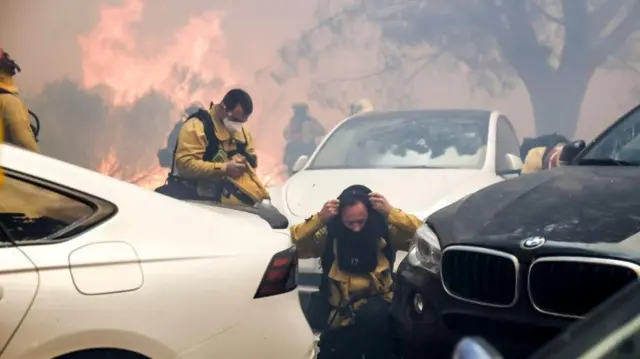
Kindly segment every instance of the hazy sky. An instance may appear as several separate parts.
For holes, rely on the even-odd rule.
[[[17,59],[24,71],[17,79],[24,90],[33,96],[47,83],[66,77],[85,85],[107,84],[124,94],[127,82],[142,88],[162,88],[162,93],[181,103],[187,100],[181,89],[180,72],[174,68],[192,68],[189,86],[205,87],[194,100],[220,100],[222,90],[214,87],[218,77],[228,86],[239,85],[248,89],[254,97],[258,109],[250,125],[263,151],[275,159],[280,159],[283,145],[282,130],[290,115],[290,103],[306,100],[311,74],[303,72],[295,80],[282,86],[273,82],[266,73],[278,64],[278,50],[285,42],[295,39],[302,30],[314,24],[315,2],[294,0],[213,0],[171,0],[109,0],[24,0],[20,1],[3,1],[0,7],[0,44]],[[493,98],[483,93],[473,93],[463,72],[452,72],[433,66],[424,71],[411,86],[414,93],[413,107],[436,108],[440,107],[495,108],[504,111],[511,119],[521,136],[532,135],[533,128],[531,108],[527,94],[521,85],[504,97]],[[626,74],[610,71],[599,71],[594,77],[584,102],[577,137],[591,137],[640,100],[629,96],[629,89],[638,83],[638,79]],[[325,59],[324,76],[335,70],[337,78],[347,72],[356,75],[371,66],[368,54],[355,52]],[[334,125],[344,115],[336,111],[324,109],[311,101],[311,110],[325,125]],[[122,6],[121,12],[109,24],[104,17],[100,28],[100,5]],[[372,96],[368,89],[355,86],[344,91],[349,100]],[[140,18],[122,22],[127,10],[141,8]],[[80,36],[89,39],[93,53],[90,58],[81,48]],[[105,29],[109,29],[112,37],[104,41]],[[41,114],[43,126],[45,132],[47,114]]]

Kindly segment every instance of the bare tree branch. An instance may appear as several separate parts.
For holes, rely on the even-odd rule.
[[[634,1],[631,9],[624,20],[605,38],[596,44],[594,50],[594,59],[598,65],[602,64],[610,55],[623,46],[631,34],[639,29],[640,29],[640,23],[638,20],[640,17],[640,4],[638,1]]]
[[[320,84],[336,83],[347,82],[360,81],[369,79],[380,76],[384,74],[400,70],[404,68],[408,65],[411,65],[421,61],[425,61],[430,62],[445,54],[446,52],[441,50],[434,53],[432,52],[426,54],[422,54],[418,56],[414,56],[403,61],[390,66],[387,64],[382,68],[378,70],[372,72],[357,76],[353,77],[341,78],[337,78],[320,82]]]
[[[605,29],[620,12],[627,1],[628,0],[609,0],[593,11],[589,16],[588,20],[589,26],[589,31],[588,36],[591,41],[597,41]]]
[[[492,95],[497,87],[507,91],[517,77],[522,81],[530,94],[538,129],[546,130],[553,129],[568,133],[575,130],[580,110],[579,104],[594,72],[608,58],[615,55],[620,60],[618,65],[631,71],[630,64],[640,60],[640,54],[630,43],[631,35],[640,28],[640,0],[598,0],[599,7],[591,11],[588,0],[464,0],[354,0],[349,6],[321,21],[305,33],[297,44],[297,51],[291,51],[288,64],[306,60],[311,64],[317,62],[321,55],[330,55],[335,50],[353,50],[354,31],[350,24],[366,20],[380,26],[383,43],[393,45],[379,49],[385,63],[375,71],[358,76],[313,83],[311,91],[329,106],[337,109],[351,94],[345,89],[337,90],[329,85],[349,82],[350,87],[358,87],[357,82],[362,82],[362,90],[376,92],[393,102],[392,96],[405,99],[411,97],[398,94],[429,64],[434,64],[444,53],[467,66],[471,88],[482,88]],[[421,57],[412,57],[407,49],[421,49],[423,45],[436,50]],[[381,90],[371,90],[367,85],[369,80],[387,81]],[[615,30],[609,31],[628,10],[628,14]],[[329,40],[311,35],[316,33],[324,35],[328,33],[334,38]],[[291,65],[286,70],[290,75],[296,71]],[[563,45],[557,57],[555,49],[558,45]],[[562,5],[562,15],[555,9]]]
[[[405,77],[407,81],[412,82],[417,76],[419,74],[429,65],[436,61],[438,61],[441,57],[447,53],[443,48],[442,50],[431,54],[426,55],[420,59],[423,62],[415,70],[411,72],[411,74]]]
[[[537,2],[534,1],[532,2],[533,6],[533,10],[540,14],[545,18],[550,21],[559,25],[564,26],[565,24],[563,20],[563,19],[553,15],[547,11],[544,7]]]
[[[504,12],[509,29],[509,44],[501,44],[501,47],[506,48],[505,54],[512,65],[525,82],[534,82],[536,77],[549,75],[551,71],[547,61],[550,51],[550,49],[539,43],[534,29],[526,10],[524,1],[504,1],[501,7]]]

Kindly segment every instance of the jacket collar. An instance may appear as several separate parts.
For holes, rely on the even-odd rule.
[[[0,88],[10,92],[16,93],[20,92],[14,81],[13,77],[8,75],[2,74],[0,74]]]

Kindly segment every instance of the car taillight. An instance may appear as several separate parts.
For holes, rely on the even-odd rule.
[[[267,268],[260,284],[254,298],[262,298],[281,294],[289,292],[295,289],[298,284],[298,258],[295,246],[284,251],[275,254],[271,260]]]

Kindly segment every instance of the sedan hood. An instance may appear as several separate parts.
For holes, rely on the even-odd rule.
[[[335,198],[348,186],[356,184],[362,184],[384,195],[392,205],[414,214],[418,215],[435,206],[443,200],[456,200],[471,192],[500,180],[495,176],[491,176],[480,170],[452,169],[370,169],[368,170],[305,170],[293,176],[286,185],[285,196],[289,212],[298,217],[305,218],[319,211],[324,203],[330,199]]]
[[[524,176],[485,188],[431,216],[429,220],[439,232],[443,244],[499,240],[520,240],[534,236],[542,236],[548,241],[584,243],[618,243],[640,231],[640,197],[637,187],[640,176],[640,169],[636,167],[578,167],[570,166]]]

